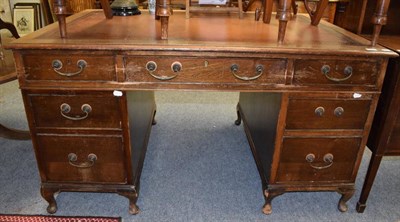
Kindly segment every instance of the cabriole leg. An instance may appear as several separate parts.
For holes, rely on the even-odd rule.
[[[134,191],[124,191],[122,192],[118,192],[118,194],[127,198],[128,198],[129,202],[129,213],[133,215],[135,215],[139,213],[140,211],[139,207],[136,204],[138,198],[138,194]]]
[[[54,195],[57,191],[53,189],[46,188],[42,186],[41,189],[41,195],[49,204],[47,208],[47,212],[51,214],[54,214],[57,210],[57,205],[56,201],[54,197]]]
[[[239,109],[239,103],[237,106],[237,120],[235,120],[235,125],[240,125],[241,123],[241,119],[242,121],[241,115]]]
[[[343,189],[338,191],[342,196],[339,201],[338,206],[339,211],[344,212],[346,212],[348,209],[347,203],[346,203],[353,195],[355,191],[354,189]]]
[[[272,212],[272,208],[271,203],[274,198],[284,193],[283,191],[277,190],[264,190],[265,203],[262,209],[262,212],[267,215],[271,214]]]

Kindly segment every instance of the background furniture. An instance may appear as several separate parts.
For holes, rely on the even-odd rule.
[[[380,99],[367,145],[372,152],[372,154],[368,170],[357,206],[357,211],[361,213],[365,210],[367,200],[382,159],[386,155],[400,155],[400,120],[399,116],[400,110],[400,65],[399,58],[390,59]],[[349,30],[359,33],[367,38],[371,39],[371,34],[373,30],[372,24],[369,22],[372,18],[371,14],[376,6],[376,1],[369,0],[367,1],[350,1],[348,6],[345,12],[339,16],[338,24]],[[400,27],[398,23],[400,16],[400,1],[391,1],[389,7],[387,20],[387,24],[383,27],[379,39],[379,43],[395,51],[400,52]]]
[[[378,45],[375,52],[366,51],[369,41],[327,23],[320,24],[321,28],[310,26],[308,18],[299,15],[291,22],[293,28],[287,31],[287,45],[276,45],[277,20],[270,25],[259,25],[251,15],[240,20],[236,17],[198,17],[187,20],[183,12],[175,13],[169,31],[172,37],[167,41],[159,41],[157,23],[153,16],[145,12],[140,16],[116,17],[106,21],[102,12],[97,9],[76,14],[68,20],[70,32],[67,42],[59,37],[56,24],[13,42],[8,47],[14,50],[19,79],[41,179],[41,195],[49,203],[48,212],[53,214],[57,209],[54,193],[66,191],[102,192],[118,193],[129,198],[130,213],[138,213],[136,203],[139,192],[139,182],[149,134],[155,113],[154,90],[241,91],[237,108],[238,116],[237,125],[242,121],[259,170],[265,202],[263,212],[269,215],[272,211],[271,202],[273,198],[286,192],[309,191],[332,191],[342,194],[338,204],[339,211],[347,211],[346,203],[354,194],[354,184],[378,100],[388,59],[396,54]],[[126,32],[130,27],[135,27],[135,32]],[[242,32],[249,33],[243,38]],[[241,29],[237,29],[239,21]]]
[[[361,213],[365,211],[367,200],[380,165],[383,156],[400,156],[400,83],[400,61],[398,57],[390,60],[388,67],[382,92],[369,138],[368,143],[368,148],[372,151],[372,155],[362,191],[361,190],[360,198],[357,204],[357,211]],[[396,51],[400,54],[400,36],[381,36],[379,42],[380,43]]]
[[[11,50],[4,50],[3,45],[13,40],[7,35],[2,36],[0,32],[0,84],[1,84],[17,79],[17,76],[13,56]],[[13,129],[8,128],[0,124],[0,137],[11,139],[15,139],[22,140],[30,139],[30,132]],[[13,24],[11,23],[5,22],[0,19],[0,30],[4,29],[10,31],[14,38],[20,38]]]
[[[209,14],[210,13],[237,13],[240,19],[241,18],[243,17],[243,5],[242,0],[237,0],[236,4],[235,2],[234,4],[232,0],[227,0],[226,4],[224,5],[200,5],[191,0],[186,0],[185,9],[186,14],[186,18],[190,18],[190,13],[193,12]]]

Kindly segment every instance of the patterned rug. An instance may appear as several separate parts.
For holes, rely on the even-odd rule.
[[[32,215],[1,215],[0,213],[0,222],[121,222],[121,218],[113,217],[85,217],[77,216],[78,217],[71,216],[73,217],[67,216],[54,216]]]

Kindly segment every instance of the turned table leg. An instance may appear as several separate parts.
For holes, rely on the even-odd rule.
[[[371,41],[371,45],[374,46],[375,46],[379,37],[381,29],[383,25],[386,25],[387,21],[387,13],[390,1],[391,0],[378,0],[377,3],[375,11],[371,21],[374,26],[372,39]]]
[[[287,23],[290,18],[290,7],[292,3],[292,0],[279,0],[279,3],[277,11],[277,17],[279,20],[278,42],[278,43],[282,43],[284,39]]]

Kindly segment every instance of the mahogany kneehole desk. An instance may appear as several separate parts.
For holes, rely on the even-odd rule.
[[[353,196],[356,177],[376,107],[389,57],[395,57],[395,53],[379,46],[370,49],[370,42],[351,33],[327,23],[323,22],[317,27],[309,25],[309,18],[299,15],[289,23],[283,44],[277,44],[277,20],[268,25],[254,20],[252,15],[245,15],[244,19],[226,16],[209,16],[185,18],[184,12],[176,12],[170,19],[169,40],[159,40],[158,25],[153,16],[146,13],[131,17],[116,17],[107,21],[101,10],[89,10],[67,18],[68,35],[66,39],[60,39],[57,24],[51,25],[11,43],[8,48],[13,49],[17,67],[18,79],[22,92],[41,180],[41,194],[49,204],[47,211],[53,214],[57,209],[54,193],[68,191],[99,192],[115,192],[130,199],[129,210],[133,215],[139,212],[136,202],[138,197],[140,176],[150,132],[156,110],[154,99],[154,90],[187,90],[240,91],[240,97],[237,107],[238,117],[237,124],[243,123],[261,178],[265,199],[264,214],[271,213],[271,202],[273,198],[286,192],[297,191],[335,191],[342,194],[338,207],[340,211],[347,211],[346,202]]]

